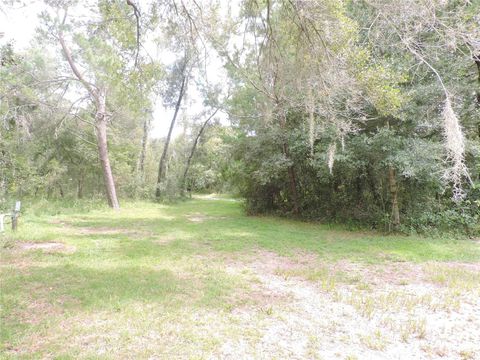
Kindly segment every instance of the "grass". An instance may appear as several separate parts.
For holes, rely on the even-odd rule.
[[[154,357],[167,358],[180,354],[182,358],[209,358],[228,340],[242,337],[254,343],[260,338],[260,322],[277,314],[277,308],[253,296],[258,282],[254,274],[248,271],[238,273],[229,271],[229,261],[241,261],[262,251],[275,253],[289,258],[301,258],[303,254],[313,254],[322,266],[311,265],[300,269],[278,269],[277,274],[285,278],[298,277],[321,284],[324,291],[333,294],[338,284],[350,284],[357,287],[349,301],[370,319],[377,306],[374,298],[361,293],[369,291],[371,285],[358,277],[341,271],[329,271],[329,264],[340,261],[348,261],[368,266],[409,262],[425,265],[432,282],[462,290],[473,288],[478,281],[478,273],[440,267],[429,262],[479,262],[480,247],[477,243],[466,240],[393,236],[364,232],[350,232],[319,224],[306,223],[271,217],[248,217],[243,214],[240,202],[219,196],[203,197],[172,205],[162,205],[145,202],[126,202],[118,213],[97,205],[80,204],[72,209],[46,203],[27,208],[21,219],[18,233],[1,234],[1,335],[0,357],[8,359],[61,358],[120,358],[125,357],[144,358]],[[232,312],[236,309],[257,303],[262,309],[259,324],[247,324],[235,321]],[[385,340],[376,333],[363,338],[368,347],[382,350]],[[410,333],[423,334],[423,324],[412,323],[404,330],[406,339]],[[64,248],[35,248],[35,244],[60,243]],[[386,308],[393,301],[385,296],[380,299]],[[30,250],[22,249],[22,244],[29,243]]]
[[[373,334],[361,337],[361,341],[370,349],[375,350],[384,350],[386,346],[386,342],[381,333],[377,329]]]

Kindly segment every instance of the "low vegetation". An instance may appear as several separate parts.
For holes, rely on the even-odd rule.
[[[192,358],[334,358],[381,358],[399,356],[422,358],[480,356],[480,329],[474,325],[479,322],[480,276],[480,243],[468,239],[389,236],[371,232],[351,232],[338,227],[271,217],[250,217],[244,215],[240,201],[216,196],[205,196],[168,206],[139,201],[124,203],[120,212],[112,218],[112,210],[85,202],[71,208],[51,207],[39,212],[36,206],[26,207],[18,233],[1,235],[2,359],[48,358]]]

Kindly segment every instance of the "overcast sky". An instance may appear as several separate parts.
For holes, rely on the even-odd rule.
[[[0,45],[10,41],[14,41],[14,48],[18,51],[28,48],[32,43],[39,22],[38,15],[46,6],[42,0],[24,1],[25,4],[19,4],[12,6],[0,5],[0,33],[3,33],[3,38],[0,39]],[[166,136],[173,113],[173,109],[165,109],[162,105],[162,99],[158,98],[154,108],[151,137],[156,138]],[[207,69],[209,81],[225,83],[226,79],[226,75],[222,65],[222,61],[218,57],[213,56]],[[190,86],[187,102],[184,103],[185,112],[186,116],[192,116],[201,112],[203,109],[198,92],[195,91],[194,86]],[[164,64],[172,61],[173,57],[165,53],[160,58]],[[174,136],[179,134],[182,129],[177,119],[177,125],[174,131]],[[155,48],[147,46],[147,50],[151,55],[155,55]],[[222,121],[225,121],[225,115],[218,113]],[[143,4],[140,1],[136,3]]]

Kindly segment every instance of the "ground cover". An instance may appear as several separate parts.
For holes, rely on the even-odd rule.
[[[480,357],[480,244],[475,240],[428,238],[348,231],[327,225],[307,223],[271,217],[249,217],[244,215],[240,201],[213,195],[171,205],[136,202],[125,203],[119,214],[107,209],[58,211],[56,215],[36,215],[27,209],[17,233],[1,235],[1,357],[8,359],[78,359],[120,359],[124,358],[149,359],[334,359],[421,359],[442,358],[475,359]]]

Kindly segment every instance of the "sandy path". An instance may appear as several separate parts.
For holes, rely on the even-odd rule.
[[[246,335],[227,341],[222,347],[218,358],[227,359],[432,359],[438,358],[453,359],[480,359],[480,300],[478,294],[466,292],[457,292],[418,280],[418,275],[412,284],[398,285],[376,278],[373,286],[363,291],[356,290],[354,285],[336,284],[335,289],[324,290],[319,284],[296,277],[285,277],[278,275],[278,269],[296,267],[290,259],[263,252],[260,261],[256,260],[249,263],[233,263],[229,265],[229,272],[250,272],[256,277],[268,303],[264,303],[258,308],[243,309],[233,313],[233,321],[245,324],[245,328],[256,327],[260,335],[253,339]],[[420,266],[414,273],[422,273]],[[391,275],[387,268],[384,274]],[[284,299],[277,302],[270,299]]]

